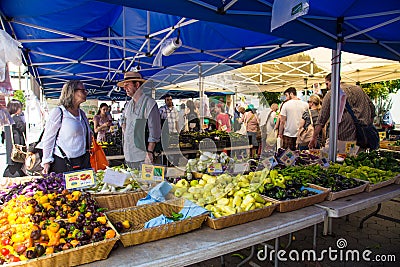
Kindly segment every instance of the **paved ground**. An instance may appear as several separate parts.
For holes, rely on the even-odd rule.
[[[346,258],[346,249],[351,250],[358,250],[360,253],[360,260],[362,260],[362,252],[366,250],[372,251],[372,255],[368,256],[372,259],[377,255],[395,255],[396,262],[370,262],[362,261],[358,262],[354,261],[333,261],[329,260],[329,255],[326,254],[323,261],[317,262],[304,261],[300,262],[289,261],[287,262],[280,262],[280,266],[322,266],[326,267],[369,266],[400,266],[400,224],[374,217],[366,221],[362,230],[358,228],[360,222],[363,217],[375,210],[374,208],[369,208],[353,214],[349,216],[349,221],[345,221],[345,217],[333,220],[333,236],[322,236],[322,223],[318,227],[317,255],[320,255],[321,251],[331,248],[338,250],[337,241],[341,238],[345,239],[347,243],[347,247],[338,251],[343,251],[343,259]],[[304,250],[308,250],[312,249],[312,228],[308,228],[294,233],[293,241],[286,253],[288,253],[292,250],[296,250],[301,253]],[[389,216],[400,219],[400,203],[391,201],[384,202],[380,213]],[[236,266],[242,260],[234,254],[239,254],[247,257],[250,253],[250,249],[248,249],[229,254],[224,256],[225,266]],[[220,258],[216,258],[192,265],[190,267],[221,266]],[[255,255],[248,263],[241,266],[273,266],[273,263],[268,261],[259,261]],[[288,235],[280,238],[281,246],[285,246],[288,242]],[[340,252],[331,254],[340,256]],[[260,245],[257,249],[264,249]],[[273,245],[273,242],[267,242],[268,244]]]

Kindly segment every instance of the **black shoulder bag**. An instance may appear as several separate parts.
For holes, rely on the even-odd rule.
[[[357,144],[359,146],[362,148],[367,148],[375,150],[379,147],[379,141],[380,141],[378,132],[376,128],[372,123],[367,125],[361,124],[361,123],[356,117],[348,101],[346,101],[346,105],[345,106],[347,110],[353,119],[356,128]]]

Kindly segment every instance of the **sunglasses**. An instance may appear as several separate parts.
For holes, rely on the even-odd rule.
[[[87,93],[89,92],[85,89],[81,88],[76,88],[75,91],[84,91],[82,92]]]

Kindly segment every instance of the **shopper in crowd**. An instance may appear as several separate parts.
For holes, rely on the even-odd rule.
[[[97,142],[102,142],[106,141],[106,132],[108,132],[112,123],[112,119],[108,112],[109,108],[109,106],[105,103],[101,103],[99,109],[97,113],[98,114],[93,117],[93,124],[94,122],[93,130],[94,128],[94,133],[97,134]]]
[[[131,168],[140,169],[142,163],[154,163],[154,154],[156,143],[160,141],[161,133],[161,125],[160,116],[157,105],[154,99],[144,94],[141,86],[145,81],[140,73],[136,72],[126,72],[124,76],[124,80],[118,83],[117,85],[124,88],[128,96],[132,98],[125,106],[124,118],[124,122],[122,126],[124,130],[124,142],[123,147],[126,164]],[[148,138],[146,141],[144,125],[140,123],[143,119],[147,119],[148,134]]]
[[[183,130],[184,130],[185,126],[185,121],[186,107],[185,103],[182,103],[180,106],[180,110],[178,112],[178,133]]]
[[[284,93],[285,96],[288,101],[283,105],[280,115],[280,120],[279,131],[278,135],[282,140],[282,148],[286,149],[289,148],[292,150],[296,150],[296,139],[297,133],[302,115],[303,115],[304,111],[308,109],[308,103],[304,102],[297,97],[297,93],[295,87],[291,87],[286,89]]]
[[[341,82],[340,86],[347,98],[347,100],[353,111],[355,116],[359,119],[361,123],[367,125],[372,123],[375,116],[375,107],[368,95],[357,85],[351,85]],[[328,91],[323,99],[321,111],[318,117],[312,138],[309,144],[310,149],[317,146],[318,137],[324,126],[329,121],[330,115],[331,90],[331,74],[328,74],[325,78],[325,80]],[[356,129],[354,121],[348,111],[344,107],[343,113],[338,115],[340,119],[338,123],[338,141],[352,141],[356,142]]]
[[[165,103],[166,104],[159,108],[160,115],[162,122],[167,120],[169,129],[169,133],[177,133],[179,132],[178,119],[178,113],[173,104],[173,100],[171,95],[167,93],[164,97]]]
[[[59,106],[53,109],[50,113],[49,118],[46,124],[42,140],[40,146],[43,150],[42,166],[44,175],[50,172],[62,173],[69,171],[90,168],[90,156],[89,151],[91,139],[91,132],[88,120],[84,111],[79,106],[86,101],[87,91],[81,81],[77,80],[71,80],[64,84],[59,100]]]
[[[256,156],[258,149],[259,143],[258,145],[257,136],[257,132],[259,129],[259,123],[258,118],[254,112],[254,108],[252,104],[250,104],[247,109],[246,109],[244,114],[242,120],[246,127],[247,135],[252,146],[250,150],[250,157],[252,157]]]
[[[12,118],[14,122],[11,126],[6,126],[4,127],[6,139],[6,160],[7,166],[3,174],[3,177],[20,177],[25,175],[22,169],[23,163],[11,161],[11,153],[13,144],[25,145],[26,143],[25,139],[26,125],[23,115],[22,111],[23,105],[20,101],[16,99],[12,99],[7,105],[7,109]]]
[[[314,129],[321,109],[321,101],[319,96],[315,94],[311,95],[308,101],[309,109],[305,111],[304,112],[300,121],[299,129],[300,128],[302,128],[307,129],[312,122]],[[314,148],[320,148],[323,140],[322,131],[320,131],[322,132],[318,135],[316,147]],[[309,149],[308,144],[309,143],[299,143],[298,146],[299,150],[305,150]],[[310,113],[312,117],[311,118],[310,117]]]
[[[219,103],[216,107],[216,111],[217,115],[216,118],[217,130],[221,130],[223,131],[230,132],[231,130],[231,126],[230,117],[229,115],[225,113],[225,109],[224,104]]]
[[[278,110],[278,105],[277,103],[273,103],[270,107],[265,109],[260,112],[259,116],[261,135],[261,152],[265,150],[266,146],[266,141],[268,137],[268,135],[275,135],[275,141],[276,139],[276,133],[274,133],[274,131],[276,120],[277,115],[276,111]]]
[[[188,126],[189,131],[200,131],[200,122],[199,117],[195,110],[195,106],[193,101],[192,100],[188,100],[186,104],[189,111],[188,112],[186,115]]]

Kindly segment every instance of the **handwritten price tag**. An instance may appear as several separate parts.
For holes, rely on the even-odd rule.
[[[128,173],[124,173],[112,170],[113,169],[106,169],[104,176],[103,182],[112,185],[120,187],[124,186],[125,181],[130,177],[130,174]]]

